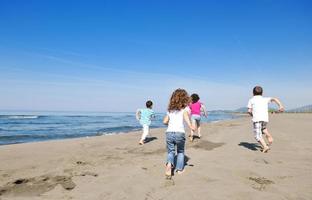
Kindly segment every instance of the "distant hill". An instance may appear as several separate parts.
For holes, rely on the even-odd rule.
[[[291,113],[312,113],[312,104],[310,105],[308,105],[293,109],[287,110],[286,111],[286,112]],[[208,112],[217,113],[247,113],[247,107],[240,107],[240,108],[233,110],[212,110]],[[270,104],[269,109],[270,113],[271,111],[273,112],[278,110],[278,107],[274,105],[275,106],[271,105]]]
[[[229,110],[210,110],[207,112],[212,113],[229,113],[233,111]]]
[[[241,107],[235,110],[233,110],[233,112],[244,113],[248,112],[247,111],[247,107]]]
[[[246,107],[242,107],[234,110],[221,110],[223,109],[217,110],[211,110],[208,112],[213,113],[245,113],[247,112],[247,108]]]
[[[247,108],[246,107],[243,107],[239,108],[235,110],[211,110],[208,112],[213,113],[245,113],[247,112]]]
[[[308,105],[293,109],[287,110],[286,111],[286,112],[293,113],[312,113],[312,104],[310,105]],[[240,108],[233,110],[212,110],[208,112],[219,113],[247,113],[247,107],[240,107]],[[274,105],[270,105],[269,108],[270,113],[271,111],[273,112],[278,110],[278,106]]]
[[[293,109],[288,110],[285,112],[298,113],[312,113],[312,104],[310,105],[308,105]]]
[[[237,113],[247,113],[248,110],[247,107],[241,107],[235,110],[230,111],[232,112]],[[269,105],[268,110],[269,108],[269,112],[274,112],[278,110],[278,107],[274,105]]]

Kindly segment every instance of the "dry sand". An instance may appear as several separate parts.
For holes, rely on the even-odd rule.
[[[42,199],[46,200],[69,199],[101,200],[106,199],[177,199],[181,200],[200,199],[276,199],[295,200],[312,199],[312,114],[279,114],[271,116],[269,128],[275,139],[272,149],[267,153],[261,153],[252,135],[250,118],[245,118],[224,122],[212,123],[203,125],[203,138],[192,143],[187,140],[186,154],[188,159],[185,173],[173,176],[172,180],[166,180],[164,174],[164,164],[166,156],[164,137],[164,129],[154,129],[150,132],[155,139],[142,146],[137,145],[141,132],[134,132],[126,134],[56,141],[0,146],[0,200],[13,199],[29,199],[33,200]]]

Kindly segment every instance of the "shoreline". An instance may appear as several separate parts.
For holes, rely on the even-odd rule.
[[[312,193],[312,146],[311,125],[312,115],[300,114],[291,115],[279,114],[270,116],[269,130],[271,131],[275,141],[269,153],[261,153],[251,131],[250,118],[245,117],[214,123],[202,123],[202,139],[197,139],[192,143],[186,140],[186,152],[187,160],[186,171],[181,175],[174,175],[172,180],[166,180],[164,174],[164,166],[166,153],[164,128],[151,129],[151,136],[155,138],[142,146],[137,144],[141,135],[140,131],[103,137],[76,138],[67,140],[58,140],[0,146],[0,200],[7,200],[15,199],[19,200],[92,199],[98,200],[107,199],[208,199],[237,199],[247,200],[252,199],[312,199]]]
[[[105,136],[117,135],[124,134],[128,134],[132,132],[139,132],[141,131],[141,127],[139,128],[134,128],[134,130],[130,130],[125,132],[110,132],[102,134],[101,133],[97,133],[93,135],[80,136],[76,137],[75,136],[67,138],[60,138],[41,140],[37,141],[21,142],[6,144],[0,144],[0,146],[15,145],[29,143],[36,143],[52,141],[70,140],[72,139],[87,138]],[[203,124],[215,123],[220,122],[231,120],[240,119],[238,118],[246,117],[246,115],[242,114],[241,115],[239,114],[232,113],[232,115],[237,116],[237,117],[229,119],[225,119],[213,121],[209,121],[201,122]],[[159,127],[150,127],[150,130],[159,129],[165,129],[166,127],[167,126],[163,127],[157,126]],[[34,119],[32,118],[26,118],[29,119]]]

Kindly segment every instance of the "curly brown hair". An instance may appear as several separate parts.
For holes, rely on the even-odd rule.
[[[180,110],[186,107],[190,102],[190,98],[186,90],[180,88],[178,89],[177,89],[172,93],[169,104],[168,109],[169,112],[177,110]]]

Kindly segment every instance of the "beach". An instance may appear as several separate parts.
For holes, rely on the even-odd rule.
[[[247,117],[231,120],[202,124],[202,138],[191,143],[187,139],[186,146],[187,165],[183,174],[175,174],[170,181],[165,178],[164,172],[166,156],[165,133],[165,128],[151,129],[151,140],[143,146],[137,145],[142,132],[138,131],[125,134],[86,137],[82,138],[9,145],[0,146],[0,200],[22,200],[30,199],[34,200],[79,199],[87,200],[120,199],[186,199],[238,199],[242,200],[259,199],[266,199],[305,200],[312,199],[312,114],[272,114],[268,127],[275,140],[269,152],[265,153],[260,152],[260,148],[253,137],[251,119]]]

